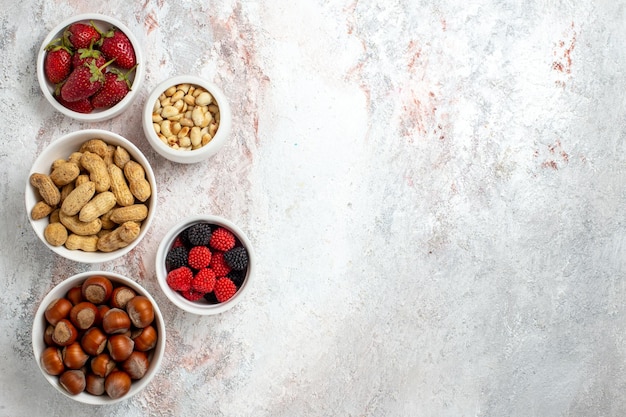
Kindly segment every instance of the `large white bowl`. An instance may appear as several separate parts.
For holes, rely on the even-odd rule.
[[[227,141],[230,135],[232,124],[232,115],[229,103],[225,95],[217,85],[199,77],[190,75],[182,75],[167,79],[155,87],[145,102],[144,106],[142,120],[144,133],[148,141],[155,151],[165,158],[175,162],[188,164],[201,162],[212,156],[220,150]],[[191,84],[202,87],[208,91],[216,101],[220,111],[220,123],[215,135],[211,141],[202,147],[194,150],[180,150],[171,148],[160,140],[154,129],[153,124],[152,117],[154,105],[160,96],[169,88],[180,84]]]
[[[93,122],[108,120],[119,115],[128,109],[139,93],[145,78],[145,66],[142,46],[129,28],[116,18],[95,13],[87,13],[74,16],[63,21],[53,28],[41,44],[37,58],[37,76],[42,93],[53,107],[62,114],[80,121]],[[72,111],[61,104],[54,98],[55,85],[48,81],[44,73],[44,62],[46,54],[45,47],[55,39],[62,37],[65,28],[73,23],[80,22],[88,24],[92,21],[99,30],[106,31],[112,27],[116,27],[126,34],[134,49],[138,66],[129,77],[131,84],[131,91],[116,105],[107,109],[96,109],[91,113],[85,114]]]
[[[157,251],[156,258],[156,272],[158,282],[162,290],[171,302],[180,308],[188,312],[199,315],[215,315],[229,310],[242,300],[250,285],[251,278],[254,273],[256,260],[252,245],[246,234],[240,228],[230,221],[220,217],[211,215],[196,215],[187,218],[174,225],[166,234],[162,240]],[[248,264],[246,276],[241,286],[234,296],[228,300],[224,302],[216,304],[211,304],[203,299],[196,301],[190,301],[177,292],[171,289],[167,282],[167,273],[165,260],[168,252],[175,240],[183,230],[197,223],[203,222],[215,225],[224,227],[232,232],[246,249],[248,254]]]
[[[135,161],[142,165],[146,174],[146,178],[150,184],[153,193],[147,202],[149,212],[147,217],[142,223],[140,234],[129,246],[110,252],[84,252],[80,250],[70,250],[62,246],[51,246],[44,237],[44,231],[48,223],[48,219],[32,220],[30,213],[39,198],[34,188],[26,180],[25,205],[30,222],[36,234],[47,247],[58,255],[77,262],[88,263],[101,263],[116,259],[126,254],[137,246],[147,232],[154,218],[157,204],[157,189],[154,173],[147,159],[133,143],[121,136],[109,131],[97,129],[88,129],[70,133],[52,141],[36,159],[29,173],[29,177],[36,172],[49,175],[52,162],[58,159],[67,159],[73,151],[77,151],[84,142],[90,139],[99,138],[110,144],[124,147]]]
[[[72,399],[86,404],[101,405],[111,404],[128,399],[141,391],[147,386],[157,373],[163,360],[166,342],[166,331],[163,316],[154,298],[141,286],[131,279],[115,273],[100,271],[90,271],[77,274],[66,279],[52,289],[42,300],[35,314],[32,331],[32,342],[34,357],[44,377],[56,390]],[[49,375],[41,366],[41,356],[46,346],[44,339],[44,333],[47,326],[44,314],[47,307],[54,299],[64,297],[69,289],[82,284],[88,277],[95,275],[100,275],[109,278],[114,285],[125,285],[133,289],[137,294],[146,296],[152,304],[155,314],[154,325],[158,333],[158,338],[156,346],[149,355],[150,361],[149,368],[143,378],[132,382],[130,391],[123,397],[116,399],[112,399],[105,394],[101,396],[96,396],[86,392],[75,395],[71,395],[60,385],[58,376]]]

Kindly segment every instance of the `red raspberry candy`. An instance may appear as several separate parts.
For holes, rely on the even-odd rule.
[[[237,291],[236,285],[229,278],[224,277],[217,279],[217,280],[213,291],[217,299],[220,303],[224,302],[232,298]]]
[[[169,272],[167,276],[166,281],[172,290],[177,291],[189,291],[191,288],[191,282],[193,278],[193,272],[187,267],[182,266]]]
[[[196,246],[191,248],[188,255],[188,265],[192,268],[198,270],[205,268],[210,264],[211,259],[212,255],[210,251],[207,247],[203,246]]]
[[[213,233],[209,245],[214,249],[225,252],[229,250],[234,247],[236,242],[233,234],[228,230],[222,227],[218,227]]]
[[[209,267],[215,272],[216,277],[222,277],[227,275],[232,269],[227,265],[225,261],[223,252],[213,252],[211,260]]]
[[[177,236],[172,244],[172,249],[177,247],[184,246],[184,245],[180,236]]]
[[[203,295],[209,292],[213,291],[216,280],[215,273],[211,269],[207,268],[203,268],[195,275],[191,282],[191,287],[193,291],[199,292]]]
[[[181,292],[181,295],[188,300],[192,301],[196,301],[202,298],[204,294],[200,292],[192,290],[187,290],[189,291],[185,291]]]

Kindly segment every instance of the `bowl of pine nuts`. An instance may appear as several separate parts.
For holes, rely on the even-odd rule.
[[[231,110],[227,98],[218,86],[197,76],[183,75],[167,79],[155,87],[145,102],[143,114],[143,130],[148,141],[155,151],[165,158],[174,162],[190,164],[200,162],[214,155],[226,142],[231,132]]]

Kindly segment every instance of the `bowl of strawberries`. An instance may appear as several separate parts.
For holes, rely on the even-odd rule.
[[[139,92],[145,76],[145,68],[142,51],[139,43],[130,29],[117,19],[99,14],[89,13],[75,16],[60,23],[51,31],[41,44],[37,59],[37,76],[42,91],[45,97],[56,110],[69,117],[82,121],[93,122],[107,120],[119,115],[132,103]]]

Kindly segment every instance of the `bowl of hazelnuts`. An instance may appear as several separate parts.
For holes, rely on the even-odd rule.
[[[130,278],[112,272],[90,271],[69,277],[51,289],[41,302],[35,314],[32,332],[32,344],[35,358],[44,377],[56,390],[72,399],[86,404],[105,405],[128,399],[142,390],[147,386],[159,370],[164,355],[166,334],[163,317],[155,300],[145,289]]]

